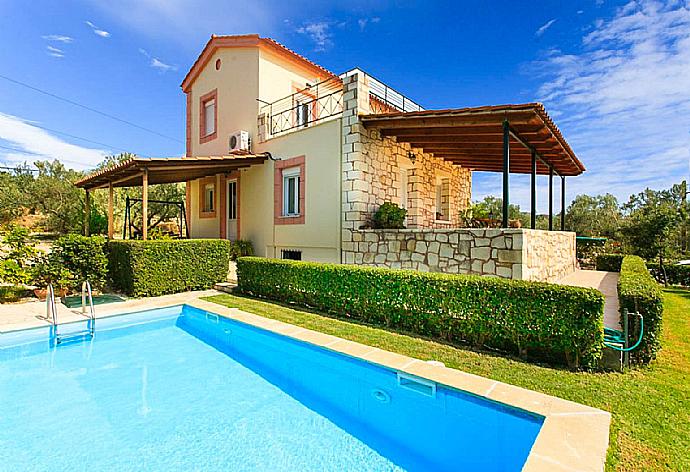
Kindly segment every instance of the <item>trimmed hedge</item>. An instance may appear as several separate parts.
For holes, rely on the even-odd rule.
[[[622,254],[601,254],[596,257],[596,271],[620,272],[623,259],[625,256]]]
[[[108,279],[108,259],[106,253],[106,239],[102,236],[85,236],[70,234],[57,239],[52,250],[57,253],[62,264],[75,278],[73,289],[80,290],[83,281],[88,280],[94,289],[103,289]]]
[[[644,318],[644,335],[640,346],[631,353],[631,361],[638,363],[648,363],[655,358],[660,346],[660,339],[663,309],[663,293],[658,283],[652,278],[643,259],[637,256],[625,256],[622,263],[620,277],[618,283],[618,293],[621,312],[624,308],[631,312],[639,312]],[[636,317],[630,317],[630,336],[634,343],[639,332],[639,322]]]
[[[604,296],[596,290],[543,283],[471,276],[455,275],[355,266],[243,257],[238,260],[238,282],[240,291],[256,296],[313,308],[323,312],[373,325],[386,327],[452,342],[462,342],[484,345],[521,354],[529,353],[553,363],[568,363],[573,366],[595,367],[602,353]]]
[[[196,239],[194,240],[110,241],[108,245],[109,269],[114,287],[131,296],[155,296],[191,290],[210,289],[215,283],[227,280],[230,259],[231,241],[216,239]]]
[[[665,264],[664,267],[668,283],[673,285],[690,286],[690,265],[679,265]],[[652,276],[660,283],[664,283],[664,276],[658,263],[654,262],[647,262],[646,264]]]

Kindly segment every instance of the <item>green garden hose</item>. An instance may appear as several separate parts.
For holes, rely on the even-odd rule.
[[[604,345],[615,350],[623,352],[629,352],[637,348],[642,341],[644,329],[644,319],[642,315],[638,313],[634,313],[640,318],[640,331],[638,340],[633,346],[626,348],[621,348],[617,344],[625,345],[625,334],[621,331],[609,328],[604,328]]]

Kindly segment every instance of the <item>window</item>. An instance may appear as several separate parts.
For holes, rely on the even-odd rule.
[[[408,169],[404,168],[400,168],[400,207],[407,209],[408,205]]]
[[[215,184],[209,183],[204,185],[203,211],[204,212],[212,212],[215,210],[214,206],[215,200],[214,196],[215,192]]]
[[[300,212],[299,202],[300,198],[299,192],[300,176],[301,171],[299,167],[293,167],[282,171],[283,181],[283,207],[282,216],[298,216]]]
[[[307,206],[306,203],[306,187],[305,156],[299,156],[276,161],[274,165],[274,225],[288,225],[305,224]]]
[[[204,102],[204,136],[209,136],[215,132],[215,114],[216,104],[214,99]]]
[[[200,97],[199,114],[199,135],[200,143],[205,143],[214,139],[217,137],[217,117],[218,107],[217,90],[214,90]]]
[[[199,218],[215,218],[216,214],[216,176],[199,179]]]
[[[293,260],[302,260],[302,251],[300,250],[290,250],[282,249],[281,252],[281,257],[282,259]]]
[[[301,126],[304,127],[308,126],[309,120],[309,103],[297,101],[296,112],[296,121],[297,126]]]
[[[437,178],[435,202],[436,210],[436,219],[446,221],[450,220],[449,195],[449,178]]]

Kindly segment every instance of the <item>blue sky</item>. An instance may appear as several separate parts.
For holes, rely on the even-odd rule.
[[[589,171],[567,183],[568,200],[580,193],[613,193],[622,199],[646,187],[663,188],[688,177],[690,153],[690,2],[541,1],[537,2],[494,1],[440,2],[413,1],[285,2],[229,1],[200,3],[189,0],[57,1],[0,1],[0,74],[134,123],[155,134],[60,101],[0,78],[0,163],[59,158],[76,168],[92,167],[104,155],[126,150],[146,156],[180,156],[184,151],[184,97],[178,85],[211,34],[257,33],[274,38],[337,73],[358,66],[428,108],[441,108],[542,101]],[[487,194],[500,194],[500,176],[476,172],[473,182],[475,199]],[[529,209],[528,178],[512,177],[513,200]],[[546,180],[540,177],[540,211],[545,210]]]

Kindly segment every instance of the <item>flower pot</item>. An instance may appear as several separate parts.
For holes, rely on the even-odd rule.
[[[48,291],[47,288],[37,288],[33,290],[33,291],[35,295],[39,300],[40,301],[44,301],[46,300]],[[55,296],[61,298],[66,296],[68,291],[64,288],[62,288],[55,292]]]

